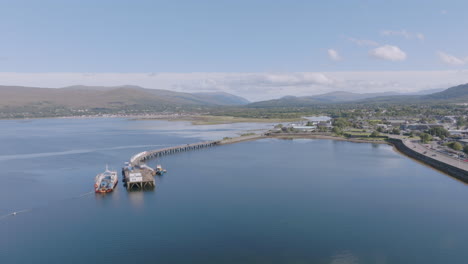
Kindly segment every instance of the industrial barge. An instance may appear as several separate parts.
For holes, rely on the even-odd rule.
[[[98,174],[95,178],[95,182],[94,186],[96,194],[97,193],[105,193],[112,192],[116,186],[118,182],[118,176],[116,171],[110,171],[106,165],[106,169],[105,172]]]

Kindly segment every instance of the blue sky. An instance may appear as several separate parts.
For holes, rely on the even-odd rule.
[[[0,30],[2,37],[0,43],[0,72],[21,73],[123,73],[190,73],[195,72],[218,73],[255,73],[417,71],[458,71],[466,69],[468,64],[468,15],[468,1],[285,1],[279,0],[217,1],[105,1],[72,1],[23,1],[0,1]],[[57,86],[52,82],[37,82],[37,86],[43,85]]]

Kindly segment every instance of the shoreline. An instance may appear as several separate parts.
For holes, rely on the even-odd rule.
[[[438,159],[420,153],[408,147],[402,139],[396,138],[389,138],[384,141],[363,140],[326,135],[313,135],[309,134],[291,135],[282,135],[269,135],[268,138],[291,139],[299,138],[312,139],[326,139],[331,140],[344,141],[356,143],[361,143],[384,144],[392,146],[395,152],[396,152],[415,161],[432,169],[434,169],[463,183],[468,185],[468,171],[462,168],[456,167],[450,164]]]
[[[258,134],[254,135],[220,140],[218,144],[221,145],[231,144],[269,138],[289,140],[287,139],[320,139],[341,141],[345,141],[355,143],[360,143],[383,144],[391,146],[394,151],[419,163],[453,178],[454,179],[468,185],[468,171],[462,168],[452,166],[452,165],[442,161],[417,152],[407,146],[403,140],[399,138],[389,138],[386,140],[367,140],[347,138],[339,137],[331,135],[318,135],[301,133],[295,134],[270,134]]]
[[[193,125],[216,125],[223,124],[246,123],[286,123],[304,120],[302,117],[285,119],[277,118],[250,118],[227,116],[216,116],[205,114],[195,114],[162,114],[146,115],[142,114],[128,115],[98,115],[76,116],[66,116],[44,117],[33,117],[11,118],[0,118],[0,121],[22,121],[48,119],[87,119],[110,118],[119,118],[126,119],[130,121],[157,121],[180,122],[189,122]]]
[[[214,125],[223,124],[246,123],[284,123],[297,122],[305,119],[303,118],[287,118],[283,119],[279,118],[249,118],[245,117],[223,116],[218,116],[206,114],[207,115],[186,114],[188,115],[160,115],[141,117],[131,119],[136,121],[143,120],[170,121],[168,122],[189,122],[193,125]]]
[[[411,143],[397,138],[393,138],[388,140],[394,147],[398,152],[418,162],[437,170],[458,180],[468,184],[468,170],[464,169],[468,165],[457,160],[458,165],[454,164],[454,160],[447,160],[436,155],[430,156],[426,154],[426,149],[422,154],[415,146],[411,147],[407,143],[413,144]]]
[[[417,163],[436,171],[448,176],[454,180],[466,185],[468,185],[468,181],[466,181],[452,175],[446,171],[438,168],[436,168],[427,163],[422,160],[416,158],[407,154],[399,149],[398,147],[393,144],[388,144],[392,146],[393,151],[416,162]]]
[[[266,138],[290,139],[326,139],[340,141],[344,141],[356,143],[364,143],[381,144],[392,145],[388,142],[383,140],[367,140],[357,139],[347,138],[330,135],[310,134],[299,133],[297,134],[273,134],[265,135]]]

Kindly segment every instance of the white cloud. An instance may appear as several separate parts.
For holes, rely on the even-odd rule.
[[[371,56],[376,58],[391,61],[403,61],[405,60],[407,56],[405,52],[400,49],[399,47],[390,45],[386,45],[379,47],[372,50],[369,53]]]
[[[425,40],[425,35],[421,33],[418,33],[415,35],[417,39],[421,40]]]
[[[407,39],[411,39],[415,38],[420,40],[424,40],[425,38],[424,34],[420,33],[413,33],[403,29],[404,30],[383,30],[379,33],[383,36],[396,36],[403,37]]]
[[[330,59],[334,61],[338,61],[342,60],[342,58],[336,50],[332,49],[328,49],[327,52]]]
[[[137,85],[147,88],[165,89],[183,92],[226,92],[245,97],[252,101],[272,99],[288,95],[302,96],[319,94],[334,91],[344,91],[365,93],[389,91],[398,92],[413,92],[426,89],[445,88],[468,82],[468,70],[454,70],[450,71],[399,71],[375,72],[369,71],[365,72],[300,72],[272,73],[268,72],[250,73],[211,73],[207,72],[197,73],[168,73],[160,72],[152,74],[146,72],[142,73],[92,73],[88,74],[78,73],[24,73],[0,72],[1,85],[14,85],[56,88],[79,84],[101,86],[113,86],[126,84]]]
[[[350,37],[348,40],[359,46],[377,46],[379,45],[376,41],[364,39],[358,39]]]
[[[447,64],[457,66],[464,65],[468,63],[468,57],[466,58],[462,58],[458,57],[442,52],[438,52],[439,59],[443,62]]]

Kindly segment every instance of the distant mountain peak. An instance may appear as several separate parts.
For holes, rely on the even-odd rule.
[[[223,104],[228,105],[244,105],[249,103],[251,102],[242,97],[231,94],[226,92],[221,91],[217,91],[215,92],[203,92],[193,93],[195,96],[200,95],[198,96],[210,97],[215,100],[219,102],[223,102]]]
[[[425,94],[418,93],[402,94],[394,92],[366,93],[362,94],[344,91],[334,91],[319,95],[298,97],[290,96],[285,96],[279,99],[256,102],[249,105],[251,107],[305,107],[319,104],[342,103],[357,103],[361,104],[370,103],[395,103],[399,104],[404,103],[421,103],[442,102],[446,103],[463,102],[468,102],[468,84],[464,84],[449,88],[439,92],[423,95]]]
[[[445,100],[454,99],[463,100],[467,100],[468,98],[468,82],[467,84],[463,84],[446,89],[440,92],[429,94],[422,97],[426,99]]]
[[[187,109],[204,106],[212,106],[216,105],[221,106],[242,105],[250,103],[244,98],[223,92],[205,93],[187,93],[158,89],[149,89],[134,85],[102,86],[73,85],[61,88],[43,88],[12,86],[0,86],[0,108],[5,107],[22,109],[27,107],[32,112],[47,107],[50,109],[58,108],[71,109],[91,109],[95,108],[104,109],[126,109],[130,108],[141,109],[157,109],[161,110],[187,108]]]
[[[131,89],[144,89],[144,88],[139,86],[133,85],[128,85],[108,86],[96,86],[78,85],[74,85],[70,86],[67,86],[60,89],[77,90],[87,90],[106,91],[116,89],[122,89],[120,88]]]

